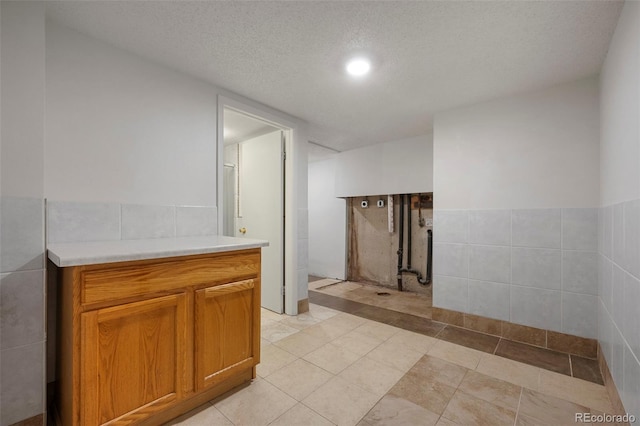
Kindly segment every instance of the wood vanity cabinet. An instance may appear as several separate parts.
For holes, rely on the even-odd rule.
[[[57,407],[62,424],[77,426],[141,424],[156,425],[175,417],[255,377],[255,367],[260,357],[260,248],[229,252],[158,259],[58,268],[58,368]]]

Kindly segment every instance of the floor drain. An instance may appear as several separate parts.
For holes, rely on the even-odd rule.
[[[391,294],[387,292],[377,292],[376,294],[379,296],[388,296]]]

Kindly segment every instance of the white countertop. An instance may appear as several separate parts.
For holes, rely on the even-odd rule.
[[[59,267],[64,267],[148,259],[222,252],[263,247],[270,245],[267,241],[223,236],[207,236],[201,237],[162,238],[138,240],[122,240],[91,242],[65,243],[48,244],[48,258]]]

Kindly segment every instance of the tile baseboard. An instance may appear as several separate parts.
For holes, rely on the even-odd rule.
[[[299,300],[297,304],[298,314],[301,314],[309,311],[309,299],[307,298],[305,299]]]
[[[598,358],[598,344],[596,340],[561,333],[517,324],[508,322],[441,308],[432,307],[432,320],[441,322],[500,337],[511,340],[583,357],[594,359]]]
[[[597,359],[602,374],[604,385],[606,389],[613,408],[614,414],[625,415],[626,411],[622,402],[617,388],[615,384],[603,353],[599,343],[598,344],[598,352]]]
[[[44,414],[40,414],[27,419],[23,420],[13,424],[12,426],[42,426],[45,424],[44,421]]]

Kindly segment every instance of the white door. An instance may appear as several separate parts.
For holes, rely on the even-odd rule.
[[[284,259],[284,215],[283,146],[282,131],[277,131],[240,143],[239,188],[239,216],[236,221],[236,236],[269,241],[269,246],[262,249],[262,270],[261,285],[262,307],[278,313],[283,313]]]

